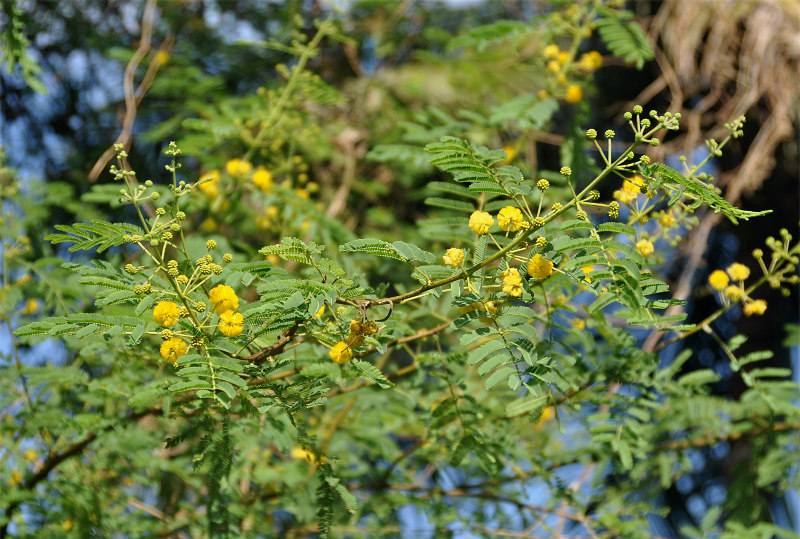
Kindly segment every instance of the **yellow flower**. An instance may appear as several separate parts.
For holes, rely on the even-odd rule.
[[[731,285],[724,289],[724,296],[734,302],[738,302],[744,297],[744,293],[743,289],[739,286]]]
[[[671,209],[663,211],[658,214],[658,221],[661,226],[665,228],[671,227],[676,221],[676,219]]]
[[[562,51],[560,52],[559,52],[556,59],[562,64],[566,62],[569,58],[571,54],[567,51]]]
[[[201,223],[200,227],[203,231],[211,233],[215,232],[217,228],[217,223],[212,217],[208,217]]]
[[[244,175],[248,173],[252,168],[252,164],[247,161],[241,160],[237,158],[231,160],[226,163],[226,171],[232,176]]]
[[[165,64],[169,61],[170,55],[165,51],[158,51],[155,56],[155,62],[160,66],[164,65]]]
[[[618,201],[624,204],[629,204],[635,200],[639,193],[641,193],[641,187],[644,183],[641,177],[635,176],[624,181],[622,189],[614,192],[614,198]]]
[[[340,341],[331,348],[329,354],[330,358],[335,362],[341,365],[351,360],[352,358],[352,351],[344,341]]]
[[[453,248],[449,248],[443,257],[443,262],[447,265],[454,269],[458,269],[463,264],[464,260],[464,251],[461,249]]]
[[[309,463],[313,463],[317,461],[314,454],[300,447],[296,446],[291,449],[290,453],[290,457],[295,460],[305,460],[309,462]],[[319,460],[321,464],[325,464],[326,460],[323,456]]]
[[[220,315],[220,319],[218,325],[220,332],[227,337],[234,337],[240,334],[243,330],[243,326],[244,319],[241,313],[231,310],[227,310]]]
[[[743,309],[745,315],[750,316],[754,314],[759,315],[763,315],[767,308],[767,304],[765,300],[758,299],[746,304]]]
[[[36,461],[37,457],[37,455],[35,451],[31,450],[27,450],[23,456],[25,460],[32,463]]]
[[[562,73],[559,73],[557,76],[556,81],[560,84],[566,84],[567,80],[567,78],[566,74]]]
[[[650,256],[654,252],[654,248],[653,243],[646,239],[642,239],[635,244],[636,250],[645,258]]]
[[[274,206],[269,206],[265,209],[265,213],[268,218],[273,219],[277,218],[280,214],[280,211],[278,207],[273,205]]]
[[[253,182],[259,189],[264,190],[268,189],[273,183],[273,179],[271,173],[263,167],[258,167],[255,172],[253,176]]]
[[[558,57],[560,50],[557,44],[548,44],[543,50],[544,56],[550,59]]]
[[[503,230],[509,232],[514,232],[522,228],[523,218],[522,212],[518,208],[511,206],[506,206],[499,211],[497,216],[498,226]]]
[[[177,359],[184,355],[187,347],[185,342],[179,338],[173,338],[162,342],[160,349],[160,354],[163,359],[174,364],[177,364]]]
[[[550,60],[547,64],[547,69],[552,72],[554,73],[558,73],[560,71],[561,67],[560,63],[556,60]]]
[[[239,303],[238,298],[233,289],[229,286],[220,284],[211,289],[209,293],[209,299],[216,313],[221,314],[230,310],[237,310]]]
[[[553,419],[555,416],[555,412],[553,406],[546,406],[536,423],[536,426],[539,427]]]
[[[542,100],[547,98],[549,97],[549,93],[546,90],[542,89],[537,92],[537,97]]]
[[[178,321],[180,317],[180,310],[177,304],[171,301],[162,301],[157,304],[153,311],[153,317],[157,323],[165,327],[170,327],[175,325]]]
[[[743,281],[747,279],[750,275],[750,271],[748,267],[740,263],[734,263],[727,268],[727,272],[733,280],[738,281]]]
[[[74,527],[74,520],[70,518],[68,518],[61,523],[61,528],[66,531],[71,531]]]
[[[486,234],[494,223],[494,219],[488,212],[476,211],[471,214],[469,221],[469,226],[470,230],[479,235]]]
[[[503,292],[512,296],[517,297],[521,295],[523,291],[522,284],[522,277],[516,268],[509,268],[501,273],[502,285],[503,283],[502,290]]]
[[[13,470],[12,473],[11,479],[9,481],[9,486],[13,487],[22,482],[23,477],[21,473],[17,470]]]
[[[591,279],[588,275],[594,271],[594,265],[589,265],[587,266],[583,266],[581,269],[584,274],[584,279],[586,282],[591,283]]]
[[[579,331],[583,330],[586,326],[586,322],[584,319],[580,318],[574,318],[572,322],[572,328],[577,330]]]
[[[326,310],[325,304],[324,306],[323,304],[320,308],[312,318],[313,319],[321,319],[321,318],[324,314]]]
[[[23,315],[35,315],[38,310],[38,301],[30,297],[26,302],[26,303],[21,313]]]
[[[603,61],[603,57],[599,52],[595,51],[591,51],[583,54],[578,62],[579,67],[584,71],[592,72],[598,69],[602,66]]]
[[[709,284],[711,288],[717,291],[723,291],[728,286],[729,282],[728,275],[724,271],[720,270],[714,270],[710,275],[708,279]]]
[[[553,262],[543,257],[539,254],[535,254],[528,263],[527,274],[536,279],[543,279],[549,277],[553,272]]]
[[[511,161],[514,157],[516,153],[516,152],[513,146],[508,145],[503,147],[503,151],[506,153],[507,157],[505,161],[506,163],[511,162]]]
[[[219,190],[217,182],[221,172],[217,170],[213,170],[200,177],[199,181],[208,180],[198,185],[198,188],[209,198],[216,198],[219,194]]]
[[[583,92],[582,87],[575,85],[568,86],[566,91],[565,100],[567,103],[574,104],[579,103],[583,98]]]

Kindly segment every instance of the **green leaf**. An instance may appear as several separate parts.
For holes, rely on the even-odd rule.
[[[612,53],[616,56],[621,57],[627,62],[636,64],[637,69],[642,69],[644,63],[654,57],[654,53],[649,44],[647,36],[642,28],[636,23],[630,20],[633,14],[628,11],[618,11],[605,8],[599,10],[600,17],[595,22],[600,37]]]
[[[694,178],[688,178],[676,170],[664,164],[654,163],[644,168],[645,173],[658,179],[680,185],[706,205],[713,209],[716,214],[720,212],[735,224],[738,219],[750,220],[748,218],[769,214],[773,210],[767,210],[755,212],[738,209],[729,204],[726,200],[716,193],[706,184]]]
[[[72,252],[78,250],[87,250],[97,247],[97,253],[102,252],[110,247],[124,243],[126,236],[134,234],[142,234],[143,232],[139,227],[125,223],[110,223],[103,221],[93,221],[89,223],[77,223],[73,225],[55,225],[55,229],[67,234],[49,234],[43,238],[54,244],[65,242],[76,243],[68,250]]]

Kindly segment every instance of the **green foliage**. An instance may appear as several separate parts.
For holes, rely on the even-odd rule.
[[[654,54],[644,30],[632,20],[633,15],[630,11],[601,8],[596,23],[599,36],[614,55],[622,58],[627,62],[633,63],[641,70],[645,62],[653,59]]]
[[[25,232],[49,228],[48,211],[74,195],[58,185],[40,210],[19,193],[11,170],[0,169],[0,200],[25,218],[2,220],[4,285],[0,310],[13,347],[0,366],[8,390],[0,395],[3,477],[1,531],[22,536],[152,536],[263,537],[403,534],[397,510],[414,507],[442,534],[456,526],[476,535],[560,534],[647,538],[648,519],[669,509],[658,505],[662,492],[693,471],[692,452],[724,443],[747,443],[748,450],[723,502],[683,532],[688,536],[792,536],[768,521],[766,497],[795,487],[800,410],[789,370],[771,364],[773,350],[749,351],[742,335],[724,341],[715,334],[714,320],[737,305],[753,305],[762,284],[790,285],[800,245],[771,239],[772,264],[729,296],[715,289],[719,310],[690,324],[660,262],[706,207],[735,221],[765,214],[731,207],[692,166],[683,174],[646,156],[647,145],[680,125],[677,116],[630,114],[631,144],[621,152],[585,134],[588,107],[565,102],[567,86],[591,89],[591,73],[575,56],[594,24],[612,53],[640,67],[653,53],[631,15],[592,1],[528,21],[494,21],[449,38],[450,20],[402,66],[390,66],[388,54],[404,50],[407,2],[354,2],[353,11],[363,10],[385,70],[341,80],[334,53],[344,55],[354,73],[364,72],[360,19],[299,20],[284,13],[279,32],[255,43],[230,45],[241,54],[277,54],[276,75],[242,96],[225,93],[222,74],[208,75],[190,92],[197,69],[186,51],[167,59],[153,92],[181,103],[177,115],[146,133],[151,140],[176,132],[182,142],[165,145],[167,177],[139,184],[127,161],[139,159],[118,148],[114,184],[93,186],[81,201],[112,208],[113,218],[69,201],[82,223],[54,225],[57,233],[26,240]],[[717,370],[693,367],[691,350],[670,351],[700,330],[712,336],[744,393],[737,399],[716,396]],[[561,164],[544,170],[536,160],[540,131],[557,131],[565,143],[547,159]],[[39,347],[58,346],[64,357],[34,364],[24,354]],[[733,122],[723,143],[708,142],[714,156],[741,132],[741,122]],[[470,226],[473,212],[491,218],[491,227]],[[83,258],[53,256],[63,242]],[[571,40],[568,50],[546,53],[546,46]],[[128,61],[131,51],[119,49],[112,56]],[[532,503],[532,491],[547,493]]]

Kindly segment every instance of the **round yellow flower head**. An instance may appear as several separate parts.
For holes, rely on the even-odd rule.
[[[661,226],[665,228],[671,227],[676,221],[676,219],[671,209],[660,212],[658,216],[658,221]]]
[[[443,257],[444,264],[454,269],[460,268],[464,261],[464,253],[463,249],[453,248],[449,248]]]
[[[580,331],[586,328],[586,322],[584,319],[580,318],[574,318],[572,322],[572,328],[577,330]]]
[[[180,309],[177,304],[171,301],[162,301],[157,304],[153,311],[153,316],[156,322],[165,327],[170,327],[175,325],[178,321],[180,317]]]
[[[710,275],[708,279],[709,284],[711,288],[717,291],[723,291],[728,286],[729,282],[728,275],[724,271],[720,270],[714,270]]]
[[[727,268],[727,272],[733,280],[738,281],[743,281],[747,279],[750,275],[750,271],[748,267],[742,264],[738,263],[734,263]]]
[[[227,337],[234,337],[240,334],[243,330],[243,325],[244,319],[242,314],[229,309],[221,314],[218,325],[220,332]]]
[[[216,198],[219,194],[219,189],[217,183],[220,173],[218,170],[213,170],[200,177],[199,181],[209,179],[203,183],[199,184],[198,187],[208,198]]]
[[[238,298],[233,289],[229,286],[220,284],[211,289],[209,293],[209,299],[216,313],[220,314],[230,310],[237,310],[239,303]]]
[[[645,258],[650,256],[654,252],[654,248],[653,243],[646,239],[642,239],[635,244],[636,250]]]
[[[489,213],[481,211],[474,211],[469,218],[469,226],[470,230],[479,235],[486,234],[494,223],[494,218]]]
[[[570,104],[576,104],[580,102],[583,98],[583,91],[581,87],[576,85],[571,85],[567,87],[565,97],[565,101]]]
[[[553,272],[553,262],[543,257],[539,254],[535,254],[531,259],[528,265],[527,272],[530,276],[536,279],[543,279],[549,277]]]
[[[509,268],[501,273],[502,285],[503,283],[502,290],[503,292],[514,297],[517,297],[521,295],[523,291],[522,284],[522,277],[516,268]]]
[[[36,299],[30,298],[26,301],[24,308],[23,307],[21,314],[24,315],[35,315],[38,310],[38,303]]]
[[[578,62],[579,67],[584,71],[592,72],[598,69],[602,66],[603,61],[603,57],[599,52],[595,51],[591,51],[583,54],[580,58]]]
[[[744,296],[744,292],[740,286],[730,285],[725,289],[724,293],[725,297],[729,299],[734,302],[740,301]]]
[[[252,168],[252,164],[247,161],[241,160],[237,158],[231,160],[226,163],[226,171],[232,176],[243,175],[248,173]]]
[[[758,299],[746,304],[743,309],[745,315],[750,316],[754,314],[759,315],[763,315],[767,308],[767,304],[765,300]]]
[[[185,354],[187,347],[185,342],[179,338],[173,338],[162,342],[160,349],[160,353],[161,357],[172,364],[177,364],[177,359]]]
[[[499,211],[497,217],[498,226],[503,230],[509,232],[514,232],[522,228],[523,218],[522,212],[518,208],[511,206],[506,206]]]
[[[352,351],[344,341],[338,341],[331,349],[329,353],[330,358],[335,362],[340,365],[346,363],[352,359]]]
[[[557,58],[560,52],[558,45],[554,44],[548,44],[543,50],[544,56],[549,59]]]
[[[253,178],[253,182],[255,186],[262,190],[266,190],[273,184],[273,180],[272,175],[269,171],[262,167],[258,167],[254,173]]]

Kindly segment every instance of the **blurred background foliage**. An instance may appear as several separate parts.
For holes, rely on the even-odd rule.
[[[7,153],[4,190],[20,178],[20,192],[6,192],[4,200],[14,199],[14,236],[22,238],[28,262],[4,271],[4,283],[23,282],[3,299],[4,312],[33,316],[84,308],[88,299],[77,293],[76,275],[60,269],[53,255],[70,256],[40,238],[56,224],[88,220],[104,212],[111,221],[124,221],[107,170],[112,142],[123,142],[140,181],[164,177],[162,152],[169,140],[177,140],[186,158],[179,175],[188,181],[210,175],[203,200],[190,208],[193,225],[244,259],[252,259],[259,248],[292,234],[327,245],[365,236],[424,244],[438,251],[448,246],[445,208],[437,209],[437,182],[442,180],[421,148],[447,134],[505,150],[527,176],[551,178],[558,193],[558,167],[569,164],[584,183],[595,166],[580,142],[587,127],[622,129],[622,112],[634,105],[683,113],[685,129],[663,140],[655,156],[674,162],[679,154],[703,157],[703,133],[718,136],[723,123],[746,113],[746,136],[710,168],[730,203],[752,210],[774,209],[774,214],[735,228],[706,212],[663,265],[678,298],[689,300],[690,321],[701,320],[719,306],[701,286],[711,270],[741,259],[781,227],[796,229],[800,204],[797,120],[800,65],[800,8],[792,0],[721,0],[583,3],[523,0],[452,2],[398,0],[174,1],[14,0],[3,4],[0,26],[5,70],[0,76],[0,143]],[[112,400],[84,403],[67,383],[54,398],[74,419],[90,411],[127,417],[142,427],[110,438],[102,458],[69,461],[81,484],[57,474],[50,488],[70,492],[54,517],[52,507],[31,508],[27,533],[113,536],[112,529],[134,536],[190,533],[179,517],[203,485],[185,470],[192,453],[180,445],[159,450],[170,421],[158,415],[138,416]],[[653,535],[677,537],[682,524],[704,525],[703,516],[729,494],[726,509],[789,526],[792,503],[752,484],[743,490],[751,449],[745,439],[694,450],[682,479],[644,501],[671,511],[649,519]],[[772,349],[774,366],[791,366],[789,347],[776,347],[787,336],[783,325],[798,321],[798,301],[781,297],[767,294],[769,317],[740,320],[736,309],[715,322],[721,335],[747,334],[746,350]],[[133,377],[145,374],[114,369],[96,348],[70,342],[69,352],[52,343],[16,351],[6,333],[3,350],[29,366],[64,361],[77,381],[103,385],[104,376]],[[715,342],[701,331],[683,345],[696,351],[682,369],[714,368],[722,375],[713,392],[726,399],[744,391]],[[271,529],[310,534],[307,498],[280,496],[281,511],[270,512]],[[234,473],[245,491],[249,471],[261,482],[277,481],[275,469],[254,465],[266,450],[253,441],[246,464]],[[10,394],[3,402],[4,436],[15,439],[15,401]],[[291,454],[285,456],[300,489],[310,462]],[[50,425],[63,420],[55,413],[25,427],[46,437]],[[417,512],[403,521],[408,532],[427,523]],[[567,64],[544,49],[553,42],[570,55]],[[138,488],[134,503],[108,489]],[[448,521],[446,505],[436,505],[434,521]],[[128,512],[131,507],[153,518],[135,522]],[[593,50],[602,54],[600,66],[582,58]],[[249,500],[268,512],[273,497]],[[379,263],[369,271],[384,276],[393,266]],[[618,28],[627,28],[627,41],[613,45]],[[35,499],[22,498],[9,503],[36,506]],[[610,474],[605,479],[612,492],[619,477]],[[391,282],[400,293],[412,282]],[[104,496],[113,497],[117,507],[108,509]],[[130,461],[112,459],[120,454],[135,455]],[[253,512],[243,511],[245,530]],[[391,410],[379,418],[391,422]]]

